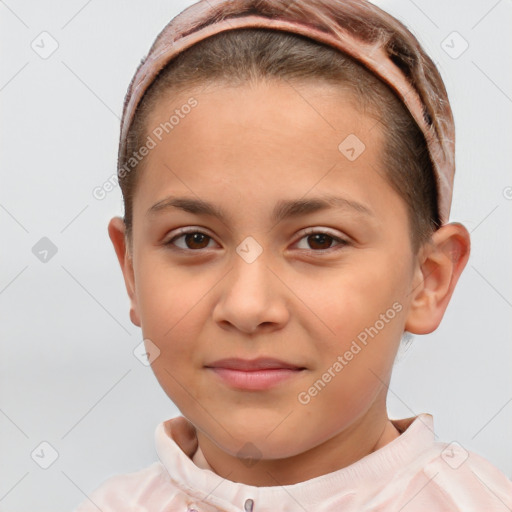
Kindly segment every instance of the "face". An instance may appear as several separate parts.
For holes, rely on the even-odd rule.
[[[414,271],[406,205],[386,181],[382,160],[384,140],[380,125],[373,118],[362,114],[346,94],[327,85],[271,83],[232,88],[221,86],[161,100],[149,119],[148,134],[192,97],[198,102],[146,156],[133,201],[133,237],[134,317],[141,325],[144,337],[160,350],[151,367],[166,393],[203,436],[226,453],[236,456],[250,444],[263,459],[279,459],[303,453],[353,428],[363,417],[385,417],[386,385],[407,317]]]

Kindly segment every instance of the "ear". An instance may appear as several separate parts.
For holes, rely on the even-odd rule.
[[[130,299],[130,318],[133,324],[140,327],[141,323],[139,317],[135,289],[135,283],[133,265],[133,257],[127,244],[126,235],[126,229],[124,221],[121,217],[113,217],[108,224],[108,233],[114,247],[123,275],[127,292]]]
[[[418,264],[413,281],[413,288],[410,293],[411,300],[404,330],[417,334],[427,334],[435,330],[439,325],[442,319],[458,280],[469,258],[470,250],[470,237],[466,228],[458,223],[450,223],[442,226],[433,234],[431,242],[424,245],[419,251]]]

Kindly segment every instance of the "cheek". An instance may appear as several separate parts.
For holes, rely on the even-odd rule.
[[[158,348],[160,354],[151,364],[152,370],[161,387],[180,410],[189,412],[190,392],[198,400],[202,402],[201,389],[193,379],[200,362],[201,353],[197,350],[197,340],[201,339],[205,320],[208,292],[216,282],[206,275],[191,277],[189,272],[159,261],[155,258],[148,258],[139,260],[138,290],[137,296],[142,325],[143,338],[151,340]]]
[[[200,275],[198,270],[180,268],[176,266],[172,267],[160,257],[141,257],[136,275],[137,301],[142,323],[143,336],[152,340],[160,348],[162,355],[181,354],[185,355],[193,349],[193,340],[199,338],[204,321],[204,309],[208,293],[213,287],[216,281],[215,276],[209,276],[206,271]]]
[[[301,284],[297,283],[298,294],[314,314],[310,315],[315,322],[317,333],[326,333],[321,339],[329,343],[337,353],[341,350],[362,332],[376,323],[379,330],[395,334],[400,331],[402,304],[406,287],[406,277],[397,265],[394,265],[380,254],[378,257],[361,257],[358,261],[336,269],[323,270]],[[382,330],[382,320],[386,327]],[[384,314],[384,320],[380,319]]]
[[[333,272],[330,279],[315,279],[316,285],[309,294],[307,303],[316,311],[328,329],[315,319],[316,331],[311,334],[317,341],[315,347],[318,365],[315,369],[315,377],[307,385],[313,394],[318,393],[315,397],[311,396],[313,408],[318,408],[319,417],[330,418],[330,408],[337,404],[340,415],[347,420],[360,415],[382,390],[382,382],[388,379],[404,326],[405,308],[403,304],[406,275],[398,267],[381,255],[373,259],[361,258],[358,263]],[[310,395],[307,388],[302,390]]]
[[[403,283],[396,274],[393,278],[375,269],[359,273],[354,269],[323,287],[324,293],[317,292],[309,296],[308,304],[315,306],[321,319],[329,328],[319,327],[312,335],[317,340],[315,346],[317,361],[314,374],[300,391],[310,402],[304,406],[304,414],[311,414],[322,419],[322,427],[312,431],[311,435],[319,442],[327,435],[363,414],[384,390],[384,383],[388,380],[404,324],[404,310],[398,290]],[[337,412],[336,416],[331,413],[334,407]],[[321,322],[315,321],[315,325],[321,326]]]

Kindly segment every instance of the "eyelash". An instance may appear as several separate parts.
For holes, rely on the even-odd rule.
[[[326,235],[334,241],[338,243],[338,248],[332,247],[325,249],[316,250],[314,249],[302,249],[305,251],[311,253],[318,253],[323,254],[335,250],[341,249],[349,244],[349,241],[334,235],[324,230],[309,228],[298,241],[298,242],[310,236],[319,234]],[[172,238],[163,244],[171,249],[184,252],[202,252],[207,248],[201,249],[185,249],[175,246],[174,242],[188,234],[203,234],[211,240],[214,238],[196,228],[183,228]]]

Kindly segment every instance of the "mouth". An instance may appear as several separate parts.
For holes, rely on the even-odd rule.
[[[206,369],[210,371],[225,384],[232,388],[255,391],[269,389],[297,376],[301,375],[307,368],[272,358],[262,358],[251,360],[232,358],[215,361],[205,366]]]

